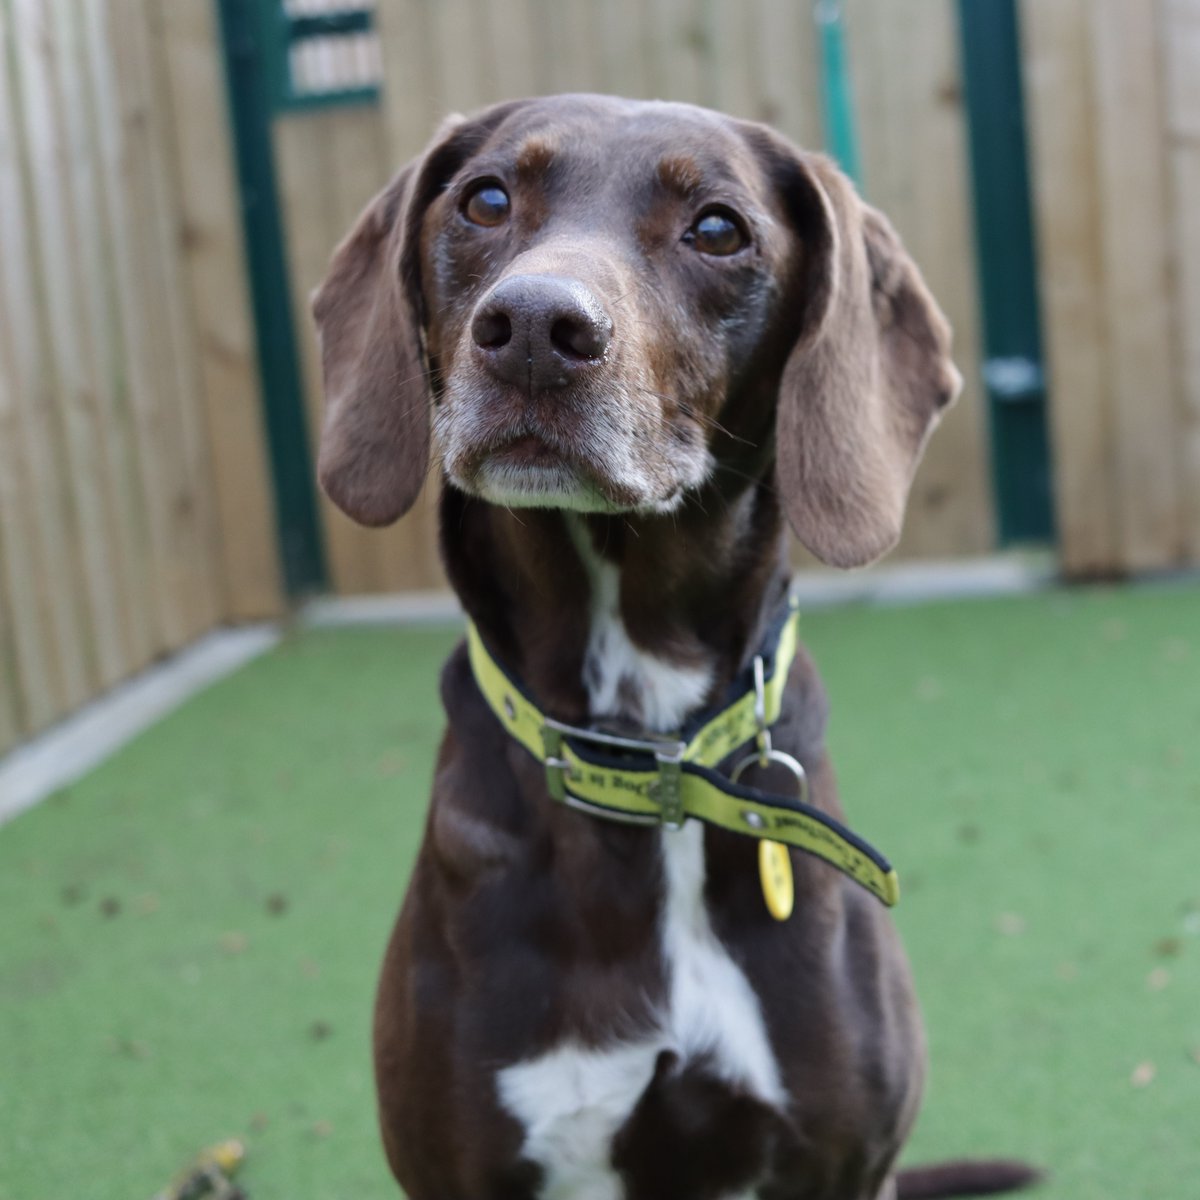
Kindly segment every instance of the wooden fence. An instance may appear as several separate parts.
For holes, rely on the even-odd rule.
[[[385,65],[384,106],[288,114],[277,119],[275,141],[299,325],[304,335],[310,410],[319,408],[315,351],[305,298],[323,274],[331,249],[367,200],[400,164],[420,151],[444,115],[515,95],[588,90],[693,101],[772,123],[807,147],[822,145],[816,33],[808,0],[750,0],[742,5],[681,0],[378,0]],[[847,38],[861,135],[865,192],[894,219],[956,327],[956,356],[968,382],[964,397],[933,441],[913,494],[901,555],[944,557],[988,552],[995,542],[984,399],[979,385],[976,282],[971,237],[967,156],[954,0],[847,0]],[[428,495],[395,530],[367,531],[356,528],[326,503],[321,511],[334,589],[347,592],[438,586],[442,578],[436,555],[434,505]]]
[[[274,535],[219,57],[210,4],[170,0],[0,0],[0,750],[220,622],[278,613],[281,603]]]
[[[1061,557],[1068,574],[1103,575],[1200,563],[1200,0],[1024,0],[1022,12],[1050,386]]]

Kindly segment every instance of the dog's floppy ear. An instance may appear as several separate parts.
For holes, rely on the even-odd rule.
[[[863,566],[890,550],[899,539],[907,495],[929,433],[960,390],[961,378],[950,360],[951,329],[887,218],[860,200],[852,184],[824,156],[804,154],[772,138],[773,167],[798,241],[798,268],[791,283],[798,331],[783,372],[776,419],[777,478],[790,524],[802,543],[825,563],[841,567]]]
[[[325,394],[325,416],[318,459],[318,477],[326,493],[347,515],[365,525],[385,525],[395,520],[412,505],[423,483],[428,464],[429,442],[428,398],[417,308],[419,297],[410,296],[400,274],[405,222],[418,163],[410,163],[373,199],[335,253],[327,276],[313,296],[312,307],[320,344]]]
[[[423,156],[405,166],[367,207],[335,252],[327,276],[313,295],[312,307],[320,341],[326,408],[318,460],[318,479],[329,497],[351,518],[369,527],[390,524],[410,509],[422,487],[429,463],[431,395],[422,338],[420,239],[425,212],[452,175],[519,103],[496,105],[474,118],[450,117]]]

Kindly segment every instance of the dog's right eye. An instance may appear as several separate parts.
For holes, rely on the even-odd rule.
[[[711,257],[730,257],[750,243],[740,219],[730,211],[722,208],[712,208],[700,215],[683,236],[683,241],[701,253]]]
[[[485,227],[494,227],[503,223],[509,215],[511,204],[507,192],[495,181],[485,180],[473,186],[466,196],[462,208],[463,214],[470,223]]]

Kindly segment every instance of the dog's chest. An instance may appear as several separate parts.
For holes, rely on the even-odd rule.
[[[667,988],[654,1035],[595,1047],[568,1040],[537,1058],[516,1063],[498,1072],[500,1100],[525,1128],[524,1155],[543,1167],[545,1200],[620,1200],[622,1183],[610,1165],[612,1140],[652,1078],[658,1054],[671,1049],[684,1061],[703,1055],[717,1075],[773,1104],[782,1101],[782,1088],[756,993],[712,929],[704,899],[705,870],[703,826],[693,819],[681,830],[646,834],[661,839],[663,894],[657,917]],[[595,607],[584,675],[593,714],[633,718],[648,729],[663,731],[678,727],[686,714],[701,704],[711,682],[711,668],[671,664],[639,648],[629,638],[618,613],[616,569],[591,562]]]

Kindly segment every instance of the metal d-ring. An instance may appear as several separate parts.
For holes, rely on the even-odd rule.
[[[807,802],[808,785],[806,772],[802,764],[793,756],[783,751],[768,747],[763,753],[756,749],[746,755],[736,763],[731,772],[731,780],[736,783],[747,768],[756,764],[764,766],[771,762],[777,763],[791,771],[797,781],[798,789],[798,799],[803,803]]]

